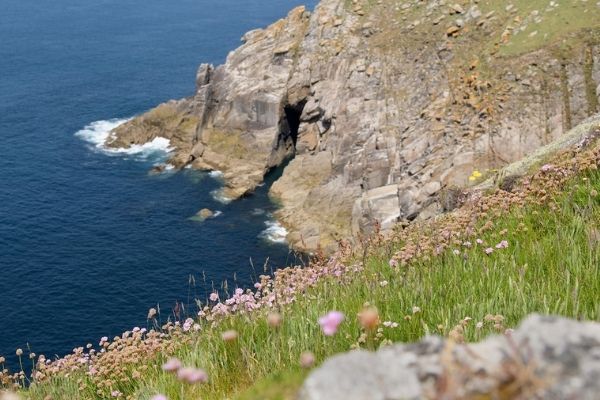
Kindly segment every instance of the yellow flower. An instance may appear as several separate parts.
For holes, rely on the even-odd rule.
[[[472,177],[473,176],[476,178],[478,178],[482,176],[482,174],[477,170],[476,170],[472,173]]]
[[[472,182],[475,181],[477,178],[475,176],[471,175],[468,179],[470,179],[468,180]]]

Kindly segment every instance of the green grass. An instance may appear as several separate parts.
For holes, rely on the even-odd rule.
[[[114,387],[133,398],[149,399],[154,393],[164,393],[171,399],[203,398],[208,399],[234,398],[241,399],[292,399],[306,374],[297,361],[303,351],[312,351],[319,363],[330,355],[359,347],[375,349],[383,342],[414,341],[429,333],[445,335],[465,317],[473,318],[464,333],[467,340],[477,340],[496,331],[490,322],[486,322],[483,329],[477,330],[474,325],[488,314],[504,316],[504,327],[513,327],[528,313],[557,314],[579,319],[600,320],[600,274],[598,269],[600,254],[594,231],[600,227],[600,196],[592,196],[593,189],[600,190],[600,173],[596,172],[572,183],[557,199],[558,208],[554,210],[547,206],[529,206],[515,210],[497,220],[493,231],[480,236],[490,247],[505,238],[510,246],[486,256],[481,245],[463,249],[459,257],[450,250],[440,256],[393,270],[388,264],[390,255],[400,246],[401,242],[383,242],[365,258],[365,270],[342,279],[332,278],[322,281],[316,288],[297,296],[297,302],[280,309],[284,323],[277,329],[269,328],[263,313],[230,317],[214,328],[204,325],[203,331],[192,335],[187,343],[181,343],[169,354],[160,355],[148,364],[141,378],[115,383]],[[53,399],[103,398],[95,395],[96,389],[83,375],[77,373],[69,377],[34,386],[24,393],[30,399],[44,399],[49,393]],[[208,384],[188,387],[180,383],[170,374],[161,371],[160,367],[166,356],[176,355],[186,364],[205,368],[211,377]],[[379,338],[372,334],[364,337],[355,315],[367,304],[378,308],[382,320],[399,322],[398,328],[383,328]],[[341,310],[347,317],[335,337],[324,337],[316,320],[330,310]],[[239,334],[238,342],[225,344],[220,335],[226,329],[235,329]],[[421,311],[413,315],[412,306],[420,307]],[[82,390],[77,389],[77,379],[81,379]],[[139,366],[127,366],[132,371]]]

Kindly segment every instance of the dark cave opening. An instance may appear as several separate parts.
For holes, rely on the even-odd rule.
[[[301,102],[294,105],[287,104],[289,105],[284,106],[284,111],[285,117],[283,122],[282,131],[287,137],[291,137],[294,148],[295,148],[298,136],[298,132],[300,124],[300,120],[306,101]]]

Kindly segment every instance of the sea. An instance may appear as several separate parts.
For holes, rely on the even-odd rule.
[[[259,275],[300,262],[285,243],[285,230],[272,219],[277,206],[268,199],[268,188],[281,171],[274,171],[252,196],[228,203],[215,195],[222,184],[219,174],[188,169],[151,174],[151,168],[166,161],[171,144],[166,139],[128,149],[106,150],[101,141],[114,126],[167,100],[193,95],[196,69],[201,62],[223,63],[228,53],[241,44],[240,38],[246,31],[265,26],[285,16],[290,9],[303,3],[311,10],[316,0],[53,0],[0,0],[0,354],[13,369],[17,367],[16,348],[50,357],[62,356],[103,336],[111,337],[137,326],[145,328],[149,307],[159,308],[162,322],[174,318],[173,310],[178,307],[183,316],[197,313],[196,299],[203,301],[212,290],[231,292],[237,287],[250,288]],[[203,207],[215,211],[215,217],[201,222],[193,216]]]

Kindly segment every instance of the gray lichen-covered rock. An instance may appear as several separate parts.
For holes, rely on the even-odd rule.
[[[224,174],[224,195],[233,199],[245,195],[262,182],[267,171],[294,156],[270,192],[283,206],[277,216],[289,232],[288,242],[297,249],[335,248],[336,240],[371,231],[378,220],[386,229],[398,221],[427,217],[444,208],[436,204],[438,193],[448,187],[465,186],[472,171],[494,169],[510,164],[558,138],[599,109],[600,55],[600,8],[572,2],[550,12],[557,13],[570,7],[580,8],[589,30],[553,25],[551,15],[538,16],[515,7],[508,11],[493,2],[443,2],[439,0],[376,1],[364,0],[322,0],[312,13],[301,7],[294,9],[287,17],[266,28],[248,32],[243,38],[243,45],[230,53],[224,66],[201,65],[196,77],[196,92],[194,97],[164,104],[114,130],[109,145],[121,147],[150,140],[157,136],[169,138],[176,150],[171,162],[179,168],[190,163],[194,168],[222,170]],[[552,31],[554,40],[523,41],[527,25]]]
[[[477,344],[459,344],[437,337],[429,337],[416,344],[389,346],[376,352],[356,351],[332,357],[310,375],[304,383],[300,396],[300,400],[368,400],[451,399],[573,399],[590,400],[597,399],[600,392],[600,323],[581,322],[555,317],[531,315],[514,332],[488,338]]]

